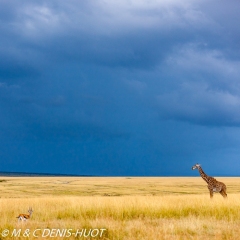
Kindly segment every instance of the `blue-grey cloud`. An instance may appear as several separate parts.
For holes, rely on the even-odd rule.
[[[7,24],[11,30],[5,29],[10,37],[14,37],[18,36],[19,40],[11,44],[11,48],[23,55],[25,53],[29,54],[33,62],[39,65],[38,58],[46,59],[67,61],[74,60],[79,62],[99,64],[110,66],[117,66],[130,68],[135,67],[141,68],[148,67],[153,67],[166,56],[167,52],[171,50],[174,45],[196,38],[195,31],[211,32],[210,28],[204,29],[209,22],[206,16],[199,11],[192,9],[177,1],[170,4],[158,3],[153,3],[149,6],[142,2],[140,3],[136,2],[132,5],[126,2],[112,4],[111,2],[94,4],[90,1],[86,3],[71,1],[67,3],[59,2],[54,4],[46,1],[32,3],[26,2],[20,6],[15,6],[14,11],[8,6],[10,13],[15,12],[15,17],[8,19]],[[2,39],[8,47],[9,43]]]
[[[157,99],[160,109],[162,115],[168,118],[189,121],[197,124],[210,125],[219,125],[232,126],[240,124],[240,117],[239,113],[240,105],[240,92],[238,80],[240,62],[236,60],[227,59],[222,52],[205,49],[199,49],[192,46],[188,46],[179,51],[175,55],[168,58],[166,68],[175,71],[171,75],[171,79],[175,86],[167,92],[161,93],[157,97]]]
[[[4,146],[0,147],[1,159],[8,159],[9,164],[2,165],[6,171],[9,167],[22,170],[31,159],[35,158],[31,170],[37,167],[41,171],[47,171],[44,163],[48,162],[57,172],[64,172],[60,169],[67,161],[71,163],[66,171],[78,173],[118,175],[130,174],[140,175],[177,174],[189,174],[185,167],[192,164],[193,159],[214,162],[214,156],[220,156],[223,161],[229,154],[235,162],[239,153],[237,148],[239,141],[237,134],[240,121],[239,109],[240,105],[239,72],[240,57],[239,46],[240,31],[236,23],[240,21],[238,0],[227,3],[216,1],[183,0],[157,1],[83,1],[33,1],[26,0],[13,4],[4,0],[0,4],[0,107],[1,111],[0,128],[0,139]],[[174,170],[171,166],[172,162],[179,167]],[[78,171],[70,165],[83,167]],[[216,171],[224,170],[224,163]]]

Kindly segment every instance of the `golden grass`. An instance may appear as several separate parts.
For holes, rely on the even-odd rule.
[[[239,239],[240,233],[240,196],[239,192],[240,178],[217,178],[228,185],[228,199],[223,199],[220,194],[216,194],[212,200],[210,200],[206,184],[199,178],[57,178],[14,178],[1,178],[6,181],[0,182],[1,190],[0,209],[1,213],[0,226],[0,233],[6,229],[11,232],[15,229],[25,230],[29,228],[31,233],[36,229],[74,229],[85,229],[103,228],[107,229],[102,237],[88,238],[81,237],[76,239],[109,239],[113,240],[160,239]],[[20,213],[26,213],[29,206],[33,207],[34,212],[32,217],[29,221],[19,223],[15,217]],[[38,239],[68,239],[61,237],[46,237]],[[35,239],[32,235],[28,238],[22,236],[14,239]],[[13,239],[9,237],[4,238],[0,239]],[[72,235],[69,239],[75,239]]]
[[[60,196],[137,196],[160,196],[164,195],[195,194],[206,194],[208,191],[206,184],[200,177],[149,177],[147,178],[135,177],[62,177],[2,177],[0,180],[0,185],[1,197],[14,198],[25,197]],[[240,178],[222,178],[224,177],[216,179],[225,183],[226,183],[228,193],[240,193]]]

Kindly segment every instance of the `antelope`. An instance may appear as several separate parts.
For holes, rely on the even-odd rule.
[[[19,214],[18,218],[17,216],[18,220],[19,221],[26,221],[28,218],[29,220],[33,212],[32,208],[33,207],[29,208],[28,213],[30,214]]]

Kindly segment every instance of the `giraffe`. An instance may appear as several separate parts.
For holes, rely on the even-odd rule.
[[[226,185],[223,183],[218,181],[214,178],[207,175],[202,169],[200,165],[200,164],[196,163],[192,168],[192,170],[197,169],[198,169],[199,172],[204,181],[206,181],[208,185],[208,187],[210,194],[210,198],[212,198],[214,192],[219,192],[225,199],[227,196],[226,189]]]

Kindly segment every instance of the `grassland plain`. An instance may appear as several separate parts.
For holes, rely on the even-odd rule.
[[[37,239],[31,234],[37,229],[41,229],[37,233],[39,239],[107,239],[111,240],[188,239],[240,239],[240,178],[216,178],[226,184],[228,189],[228,199],[223,199],[220,194],[215,194],[214,198],[210,200],[206,183],[200,178],[169,178],[149,178],[109,177],[105,178],[85,177],[0,177],[0,184],[1,195],[0,202],[1,217],[0,222],[0,239]],[[56,235],[41,237],[44,229],[73,229],[73,231],[84,229],[97,229],[107,229],[102,236],[90,237],[78,236],[62,237]],[[16,217],[21,213],[26,213],[29,207],[33,208],[34,212],[31,219],[25,222],[18,222]],[[15,238],[11,236],[12,231],[21,229],[21,234]],[[31,230],[29,237],[22,235],[27,229]],[[5,237],[1,236],[5,229],[9,230],[9,234]]]

